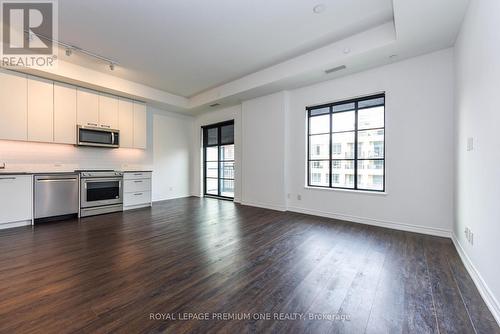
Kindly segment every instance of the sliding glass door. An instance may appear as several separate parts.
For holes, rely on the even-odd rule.
[[[230,199],[234,199],[234,121],[225,122],[214,124],[203,127],[203,132],[204,188],[204,195]]]

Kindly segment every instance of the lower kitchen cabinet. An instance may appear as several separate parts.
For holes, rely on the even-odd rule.
[[[124,206],[124,210],[127,210],[151,206],[152,202],[152,172],[124,172],[124,184],[123,188]]]
[[[0,175],[0,229],[31,224],[32,218],[32,194],[33,184],[31,175]]]

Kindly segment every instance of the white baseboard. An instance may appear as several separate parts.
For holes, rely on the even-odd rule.
[[[153,203],[165,201],[170,200],[184,198],[190,197],[195,195],[187,194],[185,195],[183,195],[171,197],[159,199],[153,199],[152,202]]]
[[[21,221],[8,223],[4,223],[0,224],[0,230],[3,229],[16,228],[14,227],[28,226],[32,225],[32,220],[28,220],[24,221]]]
[[[288,211],[330,218],[340,220],[364,224],[387,228],[424,234],[443,237],[451,238],[451,231],[444,229],[399,223],[398,222],[386,221],[363,217],[354,216],[341,214],[337,214],[316,210],[307,209],[298,207],[288,207]]]
[[[480,273],[473,264],[469,257],[458,240],[458,239],[454,233],[452,235],[452,240],[463,263],[466,269],[471,277],[481,296],[492,314],[497,322],[500,327],[500,303],[495,297],[482,277]]]
[[[148,203],[144,204],[134,205],[129,206],[125,206],[123,207],[123,211],[125,211],[137,209],[141,208],[150,207],[152,206],[152,203]]]
[[[241,201],[240,203],[241,205],[252,206],[262,208],[279,211],[286,211],[287,209],[285,205],[268,204],[266,203],[259,202]]]

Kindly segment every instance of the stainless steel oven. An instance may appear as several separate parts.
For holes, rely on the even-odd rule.
[[[115,148],[119,148],[119,130],[109,129],[105,128],[89,127],[79,125],[77,128],[77,142],[78,146],[89,146],[100,147]]]
[[[82,217],[106,213],[121,211],[123,210],[123,173],[112,171],[80,171],[80,216]]]

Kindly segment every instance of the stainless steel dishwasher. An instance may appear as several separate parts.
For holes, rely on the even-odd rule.
[[[68,218],[73,215],[77,215],[79,208],[79,185],[78,174],[61,173],[57,174],[35,175],[34,182],[34,214],[35,222],[49,221]]]

